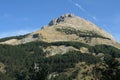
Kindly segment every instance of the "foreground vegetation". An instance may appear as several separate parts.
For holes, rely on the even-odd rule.
[[[106,55],[105,58],[105,63],[108,64],[108,69],[106,70],[101,70],[98,68],[94,69],[102,72],[100,73],[106,75],[104,76],[103,76],[101,80],[118,80],[120,73],[120,71],[118,67],[119,65],[120,67],[119,62],[116,61],[115,58],[120,58],[120,50],[111,46],[101,45],[93,46],[89,46],[86,44],[81,43],[77,42],[60,42],[48,43],[39,41],[37,42],[33,42],[25,44],[17,45],[18,46],[4,45],[0,45],[0,62],[7,66],[5,67],[6,73],[0,73],[0,80],[47,80],[48,73],[49,74],[55,72],[59,73],[63,72],[67,69],[70,68],[74,68],[76,63],[82,62],[86,62],[88,65],[91,64],[95,64],[95,65],[100,62],[103,62],[100,59],[90,54],[82,54],[78,51],[70,51],[63,55],[57,55],[49,57],[45,57],[46,53],[44,52],[42,48],[45,47],[54,45],[55,46],[65,45],[66,46],[72,46],[79,49],[81,47],[87,47],[92,54],[93,52],[97,54],[99,53],[103,53]],[[60,76],[56,78],[53,80],[72,80],[68,77],[66,77],[63,75]]]

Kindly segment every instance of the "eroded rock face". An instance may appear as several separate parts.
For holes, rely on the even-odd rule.
[[[58,18],[54,19],[50,21],[49,26],[57,25],[58,24],[65,21],[65,19],[67,19],[75,16],[72,14],[66,14],[64,15],[63,15]]]
[[[66,46],[68,47],[64,46],[50,46],[48,47],[43,49],[43,50],[46,54],[46,57],[53,56],[57,54],[64,54],[70,51],[75,51],[73,50],[78,51],[79,51],[79,50],[71,46]]]

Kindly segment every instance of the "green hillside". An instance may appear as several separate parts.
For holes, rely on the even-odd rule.
[[[49,74],[54,73],[60,74],[63,73],[63,75],[59,75],[55,77],[50,79],[51,80],[73,80],[74,77],[75,79],[75,73],[77,73],[77,71],[72,73],[74,74],[73,75],[65,77],[64,72],[66,72],[67,69],[74,68],[76,64],[82,62],[86,62],[87,65],[93,64],[96,65],[96,64],[101,62],[107,64],[108,66],[109,67],[105,70],[99,69],[99,67],[94,69],[95,70],[94,72],[98,70],[98,71],[102,73],[100,74],[105,76],[100,77],[101,79],[99,80],[119,80],[120,70],[120,68],[117,68],[120,66],[118,61],[115,60],[115,58],[120,58],[120,50],[111,46],[104,45],[90,46],[89,46],[86,44],[81,43],[77,42],[59,42],[49,43],[38,41],[36,42],[32,42],[30,43],[13,46],[9,45],[0,45],[0,63],[2,63],[6,66],[5,67],[6,72],[0,72],[0,80],[49,80],[48,77]],[[99,53],[104,53],[105,55],[105,57],[103,61],[99,58],[91,54],[82,53],[79,51],[73,51],[67,52],[67,53],[62,55],[60,54],[53,56],[49,57],[45,57],[46,53],[43,50],[43,48],[50,46],[61,46],[59,45],[72,46],[79,49],[81,47],[86,47],[89,49],[90,53],[96,53],[96,55]],[[97,77],[97,74],[96,75]]]

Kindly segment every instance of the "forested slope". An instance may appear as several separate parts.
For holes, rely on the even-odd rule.
[[[5,66],[2,66],[0,65],[0,70],[1,70],[2,67],[4,67],[5,72],[0,71],[0,79],[1,80],[73,80],[78,74],[76,69],[76,72],[71,72],[69,69],[75,68],[76,64],[83,62],[87,63],[86,64],[82,66],[89,65],[95,65],[98,67],[93,67],[93,72],[95,72],[99,71],[101,76],[102,77],[98,77],[96,73],[96,75],[93,75],[97,77],[92,79],[95,80],[93,79],[106,80],[119,80],[120,71],[119,66],[120,66],[118,60],[117,62],[116,58],[120,58],[120,50],[111,46],[103,45],[89,46],[89,45],[78,42],[56,42],[50,43],[39,41],[35,41],[37,42],[30,42],[30,43],[13,46],[9,45],[0,45],[0,63],[4,64]],[[88,53],[82,53],[79,51],[70,51],[65,54],[58,54],[50,57],[46,57],[46,53],[43,50],[43,48],[50,46],[59,46],[61,45],[68,46],[72,46],[77,49],[81,48],[79,47],[84,47],[88,48],[90,52]],[[96,65],[100,64],[98,63],[103,63],[107,65],[109,65],[104,69],[102,69]],[[100,53],[104,53],[104,58],[102,61],[99,57],[95,56],[99,54]],[[68,72],[70,73],[74,75],[65,75],[65,72]],[[54,73],[55,76],[51,78],[49,76]],[[93,53],[97,54],[95,55],[91,54]],[[75,75],[74,76],[74,77],[71,76]],[[85,79],[84,76],[83,79]],[[62,72],[62,76],[61,74]]]

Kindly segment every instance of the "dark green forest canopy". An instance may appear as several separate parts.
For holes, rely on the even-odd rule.
[[[111,46],[103,45],[89,46],[89,45],[78,42],[58,42],[49,43],[40,41],[35,41],[37,42],[32,42],[24,44],[14,46],[8,45],[0,45],[0,62],[1,62],[6,65],[6,68],[5,68],[7,72],[3,74],[4,73],[0,73],[0,80],[45,80],[47,74],[54,72],[58,72],[59,73],[64,71],[65,69],[74,67],[76,63],[82,62],[86,62],[88,64],[95,64],[101,61],[100,59],[90,54],[80,54],[80,52],[78,51],[72,51],[65,53],[67,54],[61,55],[57,55],[46,58],[45,55],[45,54],[42,48],[44,47],[53,46],[59,46],[63,45],[68,46],[72,46],[78,49],[81,47],[85,47],[88,48],[91,53],[93,52],[97,54],[100,52],[101,53],[103,53],[109,55],[114,58],[116,57],[120,57],[120,50]],[[40,64],[38,65],[40,69],[37,73],[34,69],[35,63]]]

